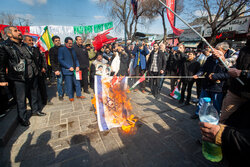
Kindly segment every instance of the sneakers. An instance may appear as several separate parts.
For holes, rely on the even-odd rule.
[[[63,97],[61,96],[59,96],[59,100],[62,101],[63,101]]]
[[[140,91],[143,93],[146,93],[145,90]]]
[[[69,101],[73,102],[74,100],[74,98],[70,98]]]

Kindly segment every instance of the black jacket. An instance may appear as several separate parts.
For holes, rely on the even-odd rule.
[[[178,52],[174,54],[172,53],[169,54],[167,62],[167,74],[172,76],[173,75],[179,75],[180,69],[181,65],[182,67],[183,61],[184,61],[186,57],[185,53],[182,53],[178,51]]]
[[[58,59],[58,51],[61,46],[57,47],[59,46],[56,46],[52,47],[49,51],[50,60],[52,69],[54,72],[57,71],[61,71],[60,65]]]
[[[230,79],[230,83],[229,90],[235,94],[241,97],[249,98],[250,100],[250,79],[246,77],[243,76],[239,78],[244,82],[245,86],[242,86],[236,79],[232,78]],[[248,70],[250,73],[250,46],[244,46],[240,51],[239,56],[236,62],[236,68],[242,70]]]
[[[159,50],[158,52],[157,61],[157,62],[158,71],[159,75],[161,70],[165,71],[166,67],[166,60],[165,53]],[[153,61],[155,51],[153,50],[150,55],[147,63],[147,70],[150,71],[151,69],[151,68]]]
[[[120,59],[120,66],[119,70],[117,74],[117,76],[128,76],[128,71],[130,60],[130,58],[128,54],[124,52],[123,53],[119,53]]]
[[[244,86],[239,83],[235,78],[231,78],[227,72],[226,71],[222,73],[217,73],[213,75],[213,79],[218,80],[223,80],[230,79],[229,82],[229,88],[228,88],[231,92],[240,97],[242,97],[250,99],[250,81],[249,77],[245,76],[240,76],[240,78],[244,83],[245,84]],[[250,70],[250,46],[245,46],[240,50],[238,59],[237,59],[235,68],[236,68],[240,70],[247,70],[249,74]]]
[[[25,66],[26,62],[25,57],[14,44],[14,42],[9,39],[6,40],[0,44],[0,82],[6,82],[9,80],[7,79],[14,81],[25,81],[26,75],[26,70],[27,68]],[[38,66],[38,64],[32,53],[29,48],[26,44],[23,44],[24,46],[31,55],[31,57],[34,61],[36,66]],[[6,73],[6,68],[8,68],[8,76]]]
[[[186,59],[185,59],[182,66],[181,65],[179,75],[182,76],[192,76],[194,75],[199,71],[200,67],[200,63],[198,62],[194,59],[191,61],[190,61]],[[185,79],[184,78],[180,80],[183,82],[193,81],[193,78]]]
[[[35,47],[31,47],[31,50],[34,55],[34,58],[36,58],[37,63],[39,71],[40,73],[43,67],[44,68],[46,69],[46,63],[44,59],[44,57],[41,53],[39,49],[40,48]]]
[[[224,73],[226,70],[223,65],[220,64],[219,60],[216,59],[211,56],[209,57],[208,57],[206,61],[203,66],[204,67],[201,67],[199,71],[196,75],[201,76],[205,74],[206,79],[202,79],[202,88],[206,90],[207,91],[215,92],[220,93],[223,91],[222,89],[225,82],[226,81],[220,80],[211,80],[208,78],[211,73]]]
[[[81,68],[88,68],[89,66],[89,59],[87,50],[86,49],[85,50],[83,46],[79,46],[75,43],[73,46],[74,49],[76,53],[78,61],[79,61],[80,67]]]
[[[250,106],[250,101],[248,101],[244,104],[236,111],[229,117],[225,123],[227,126],[224,130],[222,134],[222,149],[223,155],[229,162],[229,166],[235,167],[242,166],[250,166],[250,120],[249,122],[250,114],[249,110]]]

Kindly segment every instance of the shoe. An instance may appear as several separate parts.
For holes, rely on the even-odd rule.
[[[149,95],[153,95],[151,91],[150,93],[147,94]]]
[[[26,127],[30,125],[30,121],[28,120],[23,119],[19,118],[19,122],[22,126],[26,126]]]
[[[59,96],[59,100],[62,101],[63,101],[63,97],[61,96]]]
[[[85,99],[87,97],[83,96],[77,96],[78,99]]]
[[[145,90],[140,91],[143,93],[146,93]]]
[[[189,101],[187,101],[186,100],[185,105],[190,105]]]
[[[181,104],[185,101],[181,99],[180,99],[179,102],[179,104]]]
[[[198,119],[200,117],[196,114],[193,115],[189,118],[194,119]]]
[[[91,93],[87,90],[88,91],[84,91],[84,93],[89,94]]]
[[[140,90],[136,89],[133,91],[136,92]]]
[[[193,99],[192,102],[194,103],[198,103],[199,101],[199,99]]]
[[[155,99],[158,100],[159,99],[159,95],[155,95]]]
[[[47,105],[52,105],[54,104],[50,101],[47,101]]]
[[[70,98],[69,101],[73,102],[74,100],[74,98]]]
[[[46,114],[46,113],[39,111],[34,113],[33,112],[32,116],[45,116]]]

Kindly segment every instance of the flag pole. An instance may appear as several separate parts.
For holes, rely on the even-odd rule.
[[[37,45],[37,44],[40,40],[42,36],[45,32],[44,28],[43,30],[40,34],[39,36],[40,36],[38,40],[36,41],[35,45]]]
[[[214,49],[204,37],[199,33],[191,26],[183,19],[176,13],[164,3],[160,0],[157,0],[170,11],[177,17],[185,24],[200,37],[212,50],[213,51]],[[227,66],[221,58],[218,58],[223,65],[226,69],[227,70],[229,70],[228,66]],[[236,79],[244,86],[244,83],[240,80],[241,79],[237,77]]]

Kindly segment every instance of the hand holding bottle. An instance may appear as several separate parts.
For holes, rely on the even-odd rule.
[[[215,138],[217,134],[220,129],[220,126],[218,125],[216,125],[204,122],[201,122],[199,123],[202,136],[202,140],[207,141],[213,143],[215,143]]]

